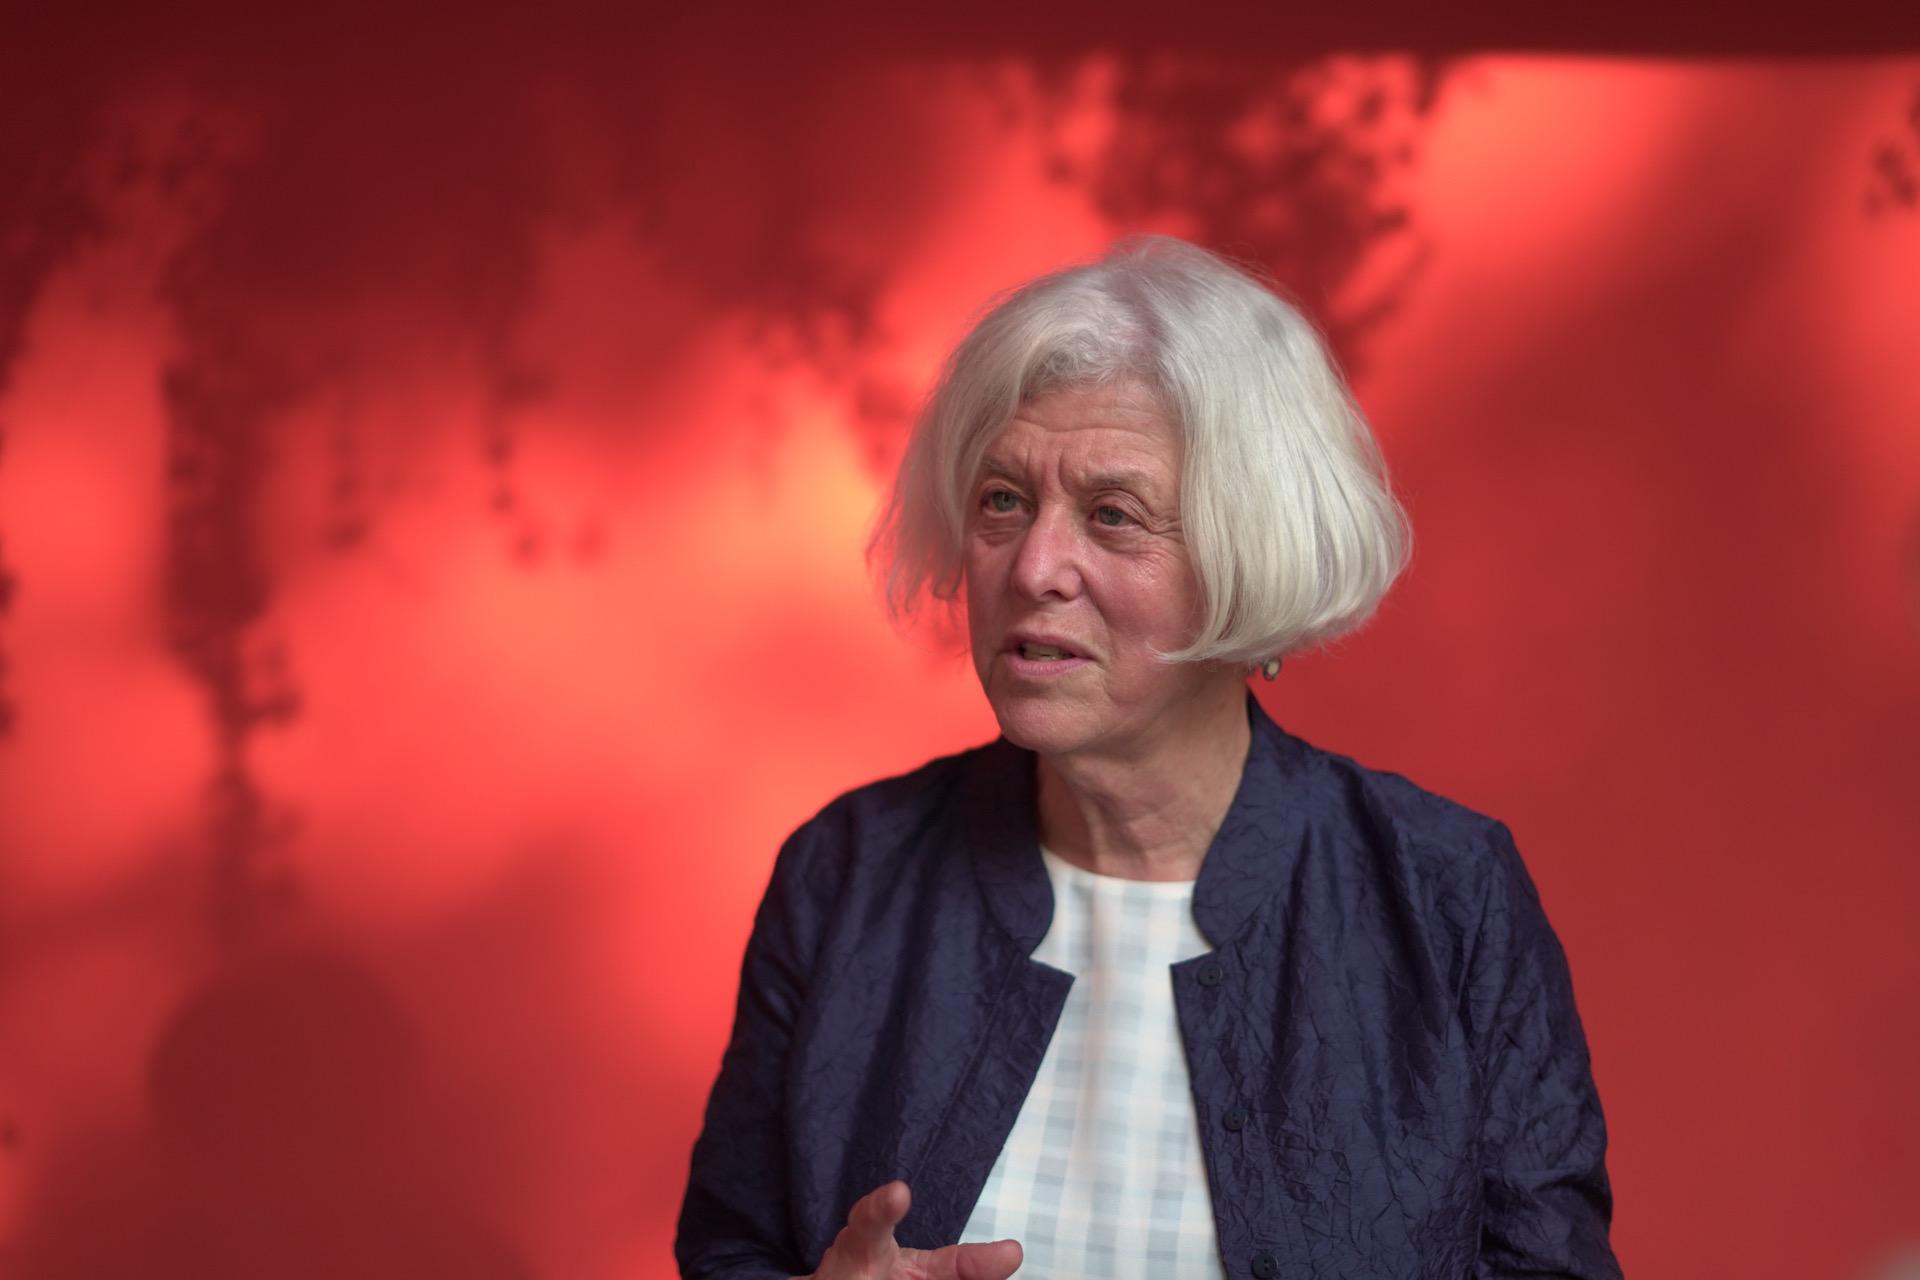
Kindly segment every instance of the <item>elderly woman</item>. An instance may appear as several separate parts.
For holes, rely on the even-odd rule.
[[[1286,733],[1248,692],[1247,676],[1363,623],[1406,563],[1410,538],[1371,435],[1307,322],[1247,272],[1178,239],[1125,240],[1099,262],[1041,277],[1000,300],[955,350],[917,424],[874,543],[897,612],[929,599],[963,610],[975,669],[1003,733],[996,741],[841,795],[780,849],[746,949],[735,1021],[694,1156],[675,1249],[684,1277],[1046,1277],[1615,1277],[1602,1114],[1563,953],[1505,824]]]

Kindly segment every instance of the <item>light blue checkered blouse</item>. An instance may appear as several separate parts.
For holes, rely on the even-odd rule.
[[[1007,1141],[961,1234],[961,1242],[1017,1239],[1025,1251],[1019,1280],[1217,1280],[1224,1276],[1168,966],[1211,949],[1192,917],[1193,882],[1151,882],[1115,878],[1086,871],[1041,848],[1055,897],[1052,922],[1032,958],[1076,975],[1058,1025]]]

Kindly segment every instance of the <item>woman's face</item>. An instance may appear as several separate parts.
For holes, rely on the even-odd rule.
[[[1179,705],[1217,675],[1200,664],[1165,664],[1150,655],[1184,647],[1197,627],[1198,586],[1184,543],[1179,507],[1181,439],[1150,393],[1137,385],[1060,390],[1027,402],[989,445],[972,493],[964,562],[971,646],[976,670],[1006,737],[1048,756],[1084,751],[1129,755],[1151,743],[1155,727],[1179,721]]]

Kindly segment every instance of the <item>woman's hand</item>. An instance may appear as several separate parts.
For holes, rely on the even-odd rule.
[[[907,1183],[896,1179],[870,1192],[852,1207],[847,1222],[823,1257],[816,1273],[797,1280],[1005,1280],[1017,1270],[1024,1258],[1021,1246],[1013,1240],[951,1245],[929,1251],[899,1247],[894,1238],[894,1228],[909,1210],[911,1199]]]

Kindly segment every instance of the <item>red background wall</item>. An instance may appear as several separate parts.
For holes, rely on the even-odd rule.
[[[728,1026],[741,945],[779,838],[838,791],[994,733],[967,665],[887,629],[859,562],[863,528],[935,363],[989,293],[1139,229],[1174,231],[1269,265],[1334,335],[1416,523],[1415,566],[1369,629],[1259,691],[1281,724],[1508,820],[1570,954],[1613,1135],[1617,1247],[1635,1278],[1891,1276],[1920,1249],[1920,838],[1920,62],[1907,35],[1843,10],[1741,33],[1522,12],[1395,21],[1379,14],[1168,24],[1164,13],[1014,20],[990,8],[907,31],[872,13],[400,25],[352,10],[311,17],[74,15],[0,42],[0,1271],[32,1277],[201,1275],[663,1277],[688,1151]]]

